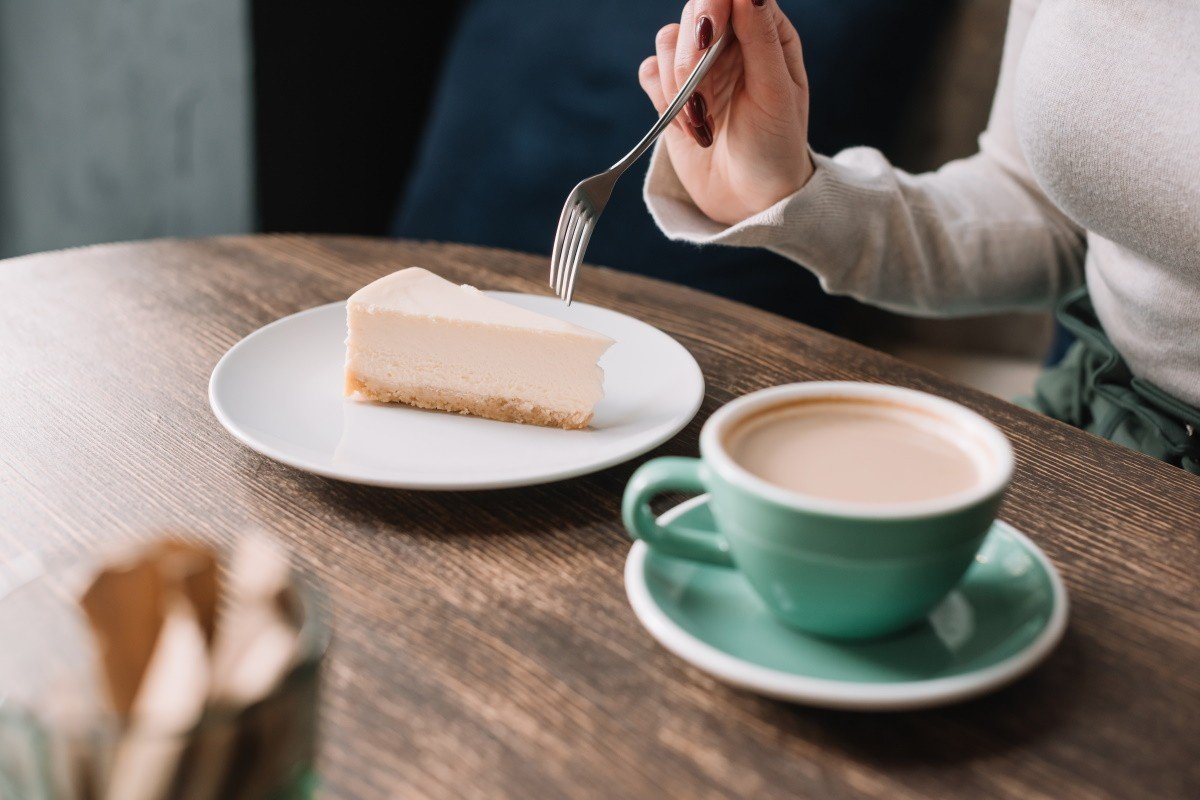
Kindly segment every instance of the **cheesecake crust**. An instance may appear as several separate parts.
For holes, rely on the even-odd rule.
[[[594,415],[590,412],[564,412],[509,398],[443,390],[432,387],[400,384],[383,386],[358,376],[347,370],[344,394],[375,402],[399,403],[419,408],[477,416],[504,422],[513,422],[573,430],[587,428]]]

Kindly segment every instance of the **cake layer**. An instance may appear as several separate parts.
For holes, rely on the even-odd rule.
[[[596,362],[608,344],[576,339],[570,336],[502,330],[475,325],[449,325],[392,314],[367,314],[351,312],[351,337],[347,352],[347,371],[355,375],[373,378],[383,385],[393,381],[451,391],[461,391],[479,395],[520,398],[551,409],[568,410],[585,406],[590,410],[602,397],[603,372]]]
[[[347,373],[346,393],[371,401],[389,403],[401,403],[419,408],[471,415],[506,422],[513,422],[569,429],[582,429],[587,427],[593,416],[592,411],[550,409],[516,399],[482,395],[444,389],[434,389],[426,386],[406,385],[396,382],[386,387],[371,381],[365,381]]]
[[[603,394],[603,372],[596,362],[612,343],[612,339],[577,326],[496,300],[469,287],[455,285],[419,268],[410,268],[379,279],[353,295],[347,304],[349,335],[347,342],[346,393],[384,402],[396,402],[505,420],[573,428],[586,426]]]

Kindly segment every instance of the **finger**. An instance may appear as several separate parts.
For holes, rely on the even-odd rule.
[[[725,31],[729,23],[731,8],[731,0],[695,0],[695,5],[693,9],[695,37],[697,56],[705,50]]]
[[[695,29],[693,12],[694,0],[688,0],[683,8],[679,25],[679,38],[676,45],[674,63],[674,75],[677,86],[683,85],[691,71],[686,67],[696,59],[696,50],[693,33]]]
[[[688,0],[683,8],[683,15],[679,20],[679,25],[676,31],[676,50],[673,63],[674,83],[675,88],[669,95],[672,99],[691,74],[691,70],[686,70],[681,66],[687,58],[697,59],[695,37],[686,35],[687,31],[695,30],[694,19],[691,8],[695,6],[695,0]],[[688,99],[683,108],[683,113],[676,116],[676,121],[702,149],[713,145],[713,125],[708,120],[708,108],[701,93],[696,90]],[[666,66],[672,61],[659,61],[660,67],[666,73]]]
[[[697,39],[700,33],[694,11],[698,0],[688,0],[683,9],[680,25],[679,38],[676,45],[674,67],[676,86],[683,86],[701,57]],[[708,87],[704,83],[688,98],[681,116],[685,121],[685,127],[695,140],[702,147],[709,147],[713,142],[713,127],[708,111],[703,89]],[[711,36],[711,31],[705,30],[705,37]],[[694,33],[690,36],[686,35],[689,31]]]
[[[784,58],[777,19],[781,16],[775,0],[733,0],[732,24],[742,52],[745,88],[750,95],[766,105],[787,99],[793,90],[792,77]]]
[[[682,116],[686,117],[688,131],[699,145],[706,148],[712,145],[714,138],[714,123],[703,94],[698,91],[692,94],[684,108],[686,113]]]
[[[663,27],[656,38],[657,60],[659,67],[660,84],[667,103],[673,100],[678,91],[678,84],[675,79],[674,70],[669,66],[675,62],[675,53],[679,44],[681,26],[677,24]],[[711,125],[703,115],[695,117],[696,109],[693,101],[688,105],[689,113],[678,114],[672,122],[686,132],[702,147],[711,146],[713,139]],[[684,13],[686,18],[690,7],[685,7]]]
[[[781,10],[776,15],[778,32],[784,61],[793,83],[798,87],[807,92],[808,84],[803,55],[802,42],[791,20]]]
[[[668,103],[673,99],[677,91],[673,68],[669,66],[674,64],[675,53],[680,31],[680,25],[672,23],[662,28],[658,33],[655,41],[658,72],[662,94]],[[673,122],[686,130],[689,126],[678,115]]]
[[[676,50],[676,59],[675,68],[677,85],[683,85],[701,59],[704,53],[728,27],[732,0],[692,0],[685,7],[681,27],[681,37]],[[697,88],[707,91],[710,83],[707,79]],[[685,35],[690,29],[693,34],[690,39]]]
[[[656,56],[651,56],[643,61],[639,67],[638,73],[639,83],[651,101],[657,113],[661,115],[666,109],[667,101],[664,96],[658,70],[658,60]]]
[[[664,97],[673,98],[677,90],[673,69],[664,67],[674,64],[675,52],[681,27],[675,23],[662,27],[655,38],[656,58],[659,68],[658,72]]]

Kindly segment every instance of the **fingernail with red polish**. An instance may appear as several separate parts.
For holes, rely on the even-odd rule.
[[[701,16],[697,22],[696,33],[696,45],[699,50],[706,50],[711,44],[713,39],[714,29],[711,19],[707,16]]]
[[[707,117],[707,112],[706,103],[703,97],[699,92],[693,93],[684,106],[684,110],[687,120],[691,127],[699,127],[703,125]]]
[[[694,137],[700,146],[706,148],[711,146],[714,140],[713,133],[713,122],[710,116],[703,125],[691,129]]]

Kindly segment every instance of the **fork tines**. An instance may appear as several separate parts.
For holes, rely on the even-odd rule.
[[[568,198],[561,215],[553,247],[549,283],[559,297],[570,304],[572,297],[578,268],[595,225],[595,214],[577,186]]]

